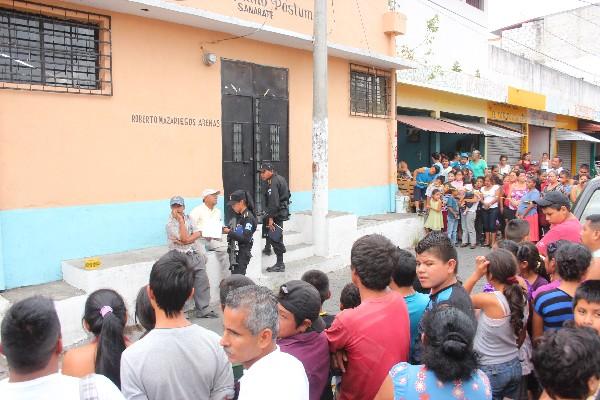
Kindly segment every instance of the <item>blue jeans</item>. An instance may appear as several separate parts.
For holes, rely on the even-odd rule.
[[[453,245],[456,245],[457,241],[457,233],[458,225],[460,220],[453,217],[449,211],[447,221],[447,235]]]
[[[518,356],[514,359],[504,363],[489,365],[481,365],[480,368],[488,377],[492,390],[492,400],[501,400],[505,397],[512,399],[517,399],[522,372],[521,366]]]

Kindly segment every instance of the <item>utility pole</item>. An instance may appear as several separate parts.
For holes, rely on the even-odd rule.
[[[328,85],[327,58],[327,0],[314,0],[314,7],[315,12],[314,25],[313,68],[313,119],[312,142],[312,208],[313,242],[316,256],[326,256],[328,251],[327,240],[327,230],[326,219],[328,211]]]

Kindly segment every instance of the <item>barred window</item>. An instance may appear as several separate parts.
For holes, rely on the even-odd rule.
[[[280,161],[280,129],[279,125],[270,125],[270,137],[271,159],[273,161]]]
[[[351,107],[351,115],[356,115],[385,117],[389,115],[390,97],[390,87],[391,75],[388,71],[384,71],[355,65],[351,65],[350,93]]]
[[[110,65],[110,22],[108,17],[71,10],[59,9],[65,13],[61,17],[42,14],[44,6],[35,4],[41,8],[39,13],[31,13],[15,9],[0,8],[0,83],[2,88],[26,88],[30,90],[63,91],[96,94],[112,94],[112,87]],[[23,1],[14,1],[29,9],[34,3]]]

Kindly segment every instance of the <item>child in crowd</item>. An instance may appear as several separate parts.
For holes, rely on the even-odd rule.
[[[417,265],[417,277],[423,288],[430,289],[430,299],[425,311],[430,310],[440,304],[450,304],[460,309],[474,320],[475,318],[470,297],[457,279],[458,258],[456,249],[445,234],[438,232],[431,232],[420,241],[415,248]],[[420,345],[417,345],[413,354],[412,361],[421,363]],[[422,333],[421,327],[418,334]]]
[[[341,292],[340,297],[340,312],[346,309],[350,309],[358,307],[361,303],[361,299],[359,291],[357,287],[353,283],[349,283],[344,286]]]
[[[555,289],[551,289],[539,294],[535,299],[533,320],[532,325],[532,334],[534,340],[542,335],[544,331],[551,329],[560,329],[565,321],[569,320],[573,320],[573,299],[577,287],[584,277],[591,261],[591,252],[583,245],[569,242],[561,246],[556,253],[556,263],[561,282]]]
[[[390,283],[390,288],[403,296],[407,306],[410,320],[410,335],[411,339],[410,354],[412,355],[416,342],[420,341],[420,337],[418,334],[418,327],[422,316],[429,301],[429,296],[425,294],[417,292],[413,287],[416,277],[416,257],[410,252],[403,249],[397,248],[396,252],[398,261],[394,266],[392,272],[392,279]]]
[[[472,191],[471,185],[465,185],[465,189],[471,191],[467,192],[465,190],[459,189],[460,206],[462,210],[461,215],[462,239],[462,243],[461,247],[465,247],[470,244],[470,249],[475,249],[477,242],[477,238],[475,226],[476,214],[479,205],[480,197],[477,191]]]
[[[566,170],[562,170],[559,174],[559,180],[560,184],[558,189],[568,197],[570,196],[570,194],[572,187],[571,176],[570,172]]]
[[[519,243],[529,241],[529,237],[530,227],[528,222],[524,220],[520,219],[514,219],[507,222],[504,234],[506,240],[511,240],[518,244]]]
[[[444,177],[440,175],[434,179],[428,187],[426,191],[426,195],[429,201],[433,195],[433,190],[438,190],[443,192],[444,188]]]
[[[529,225],[529,240],[536,243],[539,239],[539,222],[537,210],[537,206],[535,202],[539,200],[541,196],[537,188],[539,184],[539,182],[536,177],[530,176],[526,180],[527,191],[521,200],[517,209],[516,217],[520,220],[526,221]]]
[[[478,281],[485,276],[494,288],[494,292],[473,294],[471,296],[473,307],[480,310],[474,348],[479,355],[480,368],[488,375],[492,389],[493,399],[516,398],[521,380],[522,370],[519,358],[519,348],[523,339],[529,312],[527,301],[524,291],[516,277],[517,267],[514,256],[508,250],[498,249],[485,256],[479,256],[476,260],[476,267],[473,273],[464,283],[465,290],[470,293]]]
[[[548,153],[543,153],[539,165],[540,165],[540,169],[542,172],[546,172],[549,168],[549,164],[550,162]]]
[[[460,221],[460,217],[458,201],[458,190],[453,187],[449,187],[449,196],[446,197],[447,219],[447,234],[453,246],[457,246],[457,237],[458,225]]]
[[[544,261],[540,256],[537,247],[531,242],[523,242],[519,245],[516,256],[519,266],[519,275],[526,281],[528,292],[528,297],[531,302],[533,299],[533,292],[542,286],[548,284],[548,280],[545,274]]]
[[[589,327],[595,329],[598,335],[600,335],[600,280],[589,280],[584,282],[577,288],[573,302],[574,316],[574,321],[577,327]]]
[[[426,193],[427,189],[429,185],[440,172],[439,166],[435,165],[429,168],[423,167],[418,169],[414,171],[415,183],[414,191],[413,195],[417,214],[422,215],[425,211],[427,198]],[[423,206],[421,209],[421,201]]]
[[[278,296],[279,328],[277,343],[281,351],[292,355],[302,362],[309,382],[309,400],[319,400],[325,389],[329,389],[328,385],[330,364],[328,342],[326,336],[320,333],[325,329],[325,324],[319,315],[321,307],[320,295],[316,288],[309,283],[301,280],[293,280],[281,285]]]
[[[325,301],[331,298],[331,294],[329,284],[329,279],[327,275],[322,271],[318,270],[309,270],[302,275],[301,280],[309,283],[315,287],[320,294],[321,304],[321,309],[319,314],[325,323],[327,329],[329,328],[333,322],[335,315],[328,314],[323,308],[323,305]]]
[[[556,288],[560,283],[560,278],[556,266],[556,260],[555,255],[558,248],[565,244],[570,242],[564,240],[560,240],[549,244],[547,248],[547,256],[544,263],[546,273],[544,275],[548,277],[549,283],[541,286],[533,292],[532,297],[535,300],[539,294],[548,290]]]
[[[434,189],[432,193],[432,197],[429,201],[429,213],[425,222],[424,227],[429,231],[441,231],[443,227],[443,217],[441,212],[442,204],[442,198],[441,200],[442,193],[439,189]]]
[[[538,378],[545,391],[539,400],[562,399],[570,399],[585,400],[596,395],[598,390],[600,375],[600,338],[593,329],[566,327],[560,330],[546,332],[538,343],[534,351],[532,361]]]
[[[156,319],[155,313],[153,309],[149,298],[147,288],[147,284],[146,286],[141,287],[137,295],[135,305],[135,322],[140,324],[145,331],[140,338],[145,336],[155,327]]]
[[[130,343],[124,336],[124,331],[127,318],[127,313],[124,300],[117,292],[111,289],[100,289],[90,294],[86,300],[83,318],[83,327],[94,335],[95,340],[88,344],[70,350],[64,355],[62,370],[63,374],[82,378],[90,374],[96,373],[106,376],[119,388],[121,388],[120,370],[120,362],[122,353]]]

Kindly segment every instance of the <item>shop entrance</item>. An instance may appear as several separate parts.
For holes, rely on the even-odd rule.
[[[240,189],[248,191],[253,197],[257,214],[263,209],[263,190],[258,170],[262,162],[271,162],[277,172],[289,181],[288,84],[288,70],[243,62],[221,59],[222,121],[222,169],[225,200],[234,191]],[[231,209],[226,207],[226,221],[231,216]]]

